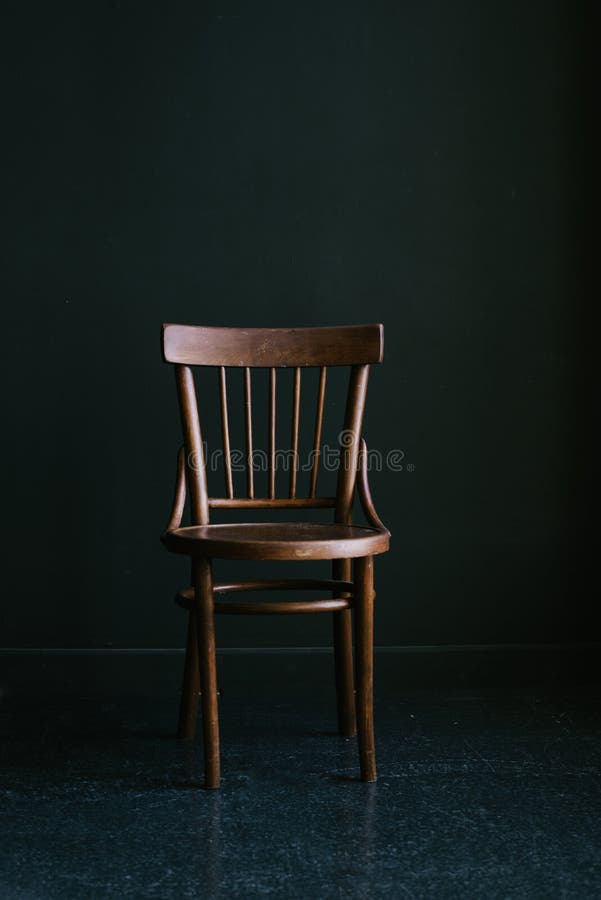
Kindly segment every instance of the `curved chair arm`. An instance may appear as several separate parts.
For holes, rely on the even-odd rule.
[[[168,533],[176,529],[180,526],[182,520],[186,498],[185,456],[184,447],[180,446],[177,457],[177,468],[176,481],[173,502],[169,520],[164,533]]]
[[[370,526],[380,531],[387,532],[388,530],[378,515],[373,502],[369,485],[367,466],[368,456],[366,441],[362,438],[360,447],[357,483],[359,497],[363,511]]]

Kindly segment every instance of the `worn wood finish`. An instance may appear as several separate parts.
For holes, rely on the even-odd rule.
[[[194,592],[191,588],[188,606],[189,611],[187,640],[178,726],[178,738],[192,740],[195,736],[198,713],[198,703],[200,691],[200,681],[198,647],[198,630],[197,613],[194,603]]]
[[[223,366],[219,368],[220,392],[220,400],[222,435],[226,489],[227,498],[231,500],[234,496],[231,457],[227,392],[226,370]]]
[[[350,611],[346,610],[333,612],[333,635],[337,705],[338,729],[340,734],[350,737],[356,733],[356,723],[353,658],[352,620]],[[339,582],[333,593],[334,597],[349,597],[348,588],[344,585],[349,583],[351,567],[349,559],[333,560],[333,578]]]
[[[214,600],[212,586],[212,573],[210,560],[202,558],[193,561],[193,577],[198,629],[198,643],[201,695],[205,773],[205,787],[209,789],[219,788],[220,782],[219,730],[214,617]]]
[[[161,538],[169,550],[192,557],[192,587],[179,592],[176,601],[190,611],[188,639],[178,732],[183,737],[192,737],[200,682],[205,756],[205,783],[210,789],[219,786],[219,741],[214,624],[215,614],[281,614],[332,612],[339,731],[348,736],[358,732],[362,780],[372,781],[376,778],[373,722],[373,556],[388,550],[390,535],[375,510],[368,479],[368,451],[361,434],[370,364],[382,359],[383,331],[380,325],[309,329],[230,329],[169,325],[163,327],[164,360],[174,363],[185,445],[179,452],[174,496],[169,523]],[[221,428],[225,465],[225,497],[208,497],[200,421],[191,366],[218,366]],[[350,371],[335,497],[318,497],[317,486],[324,419],[327,367],[349,364]],[[311,559],[332,559],[332,579],[266,579],[212,583],[212,558],[304,561]],[[227,378],[227,367],[243,368],[246,457],[246,497],[235,497],[231,456]],[[290,443],[293,459],[285,497],[276,497],[277,367],[294,367]],[[267,496],[257,496],[254,476],[252,372],[252,367],[268,367],[268,453]],[[307,496],[299,496],[298,459],[300,421],[301,370],[308,365],[320,368],[313,432],[313,456]],[[333,524],[304,522],[209,525],[210,509],[274,510],[332,508],[335,514]],[[326,590],[328,599],[227,599],[223,596],[248,591],[301,590]],[[356,490],[368,525],[352,525],[352,511]],[[181,526],[188,493],[191,525]],[[351,559],[354,563],[354,577],[351,582]],[[355,631],[354,654],[352,626],[354,617]]]
[[[326,367],[321,367],[320,375],[315,422],[310,485],[309,497],[313,498],[316,494],[317,480],[321,447],[321,439],[323,424],[323,419],[327,371]]]
[[[373,603],[374,599],[373,584],[373,558],[367,557],[355,559],[354,566],[355,602],[354,607],[356,637],[357,711],[357,724],[361,777],[363,781],[372,782],[377,781],[373,713]]]
[[[226,524],[183,527],[163,535],[164,544],[170,551],[191,556],[230,559],[297,560],[351,558],[385,552],[389,545],[389,533],[358,526],[308,522],[274,523],[259,523]]]
[[[383,355],[383,326],[378,324],[329,327],[268,329],[260,328],[228,328],[170,324],[164,324],[162,336],[163,359],[167,362],[188,365],[245,367],[264,367],[327,366],[380,363]]]
[[[298,450],[300,411],[301,371],[300,367],[296,367],[294,371],[293,390],[292,416],[291,435],[291,444],[292,462],[290,470],[289,493],[289,498],[296,498],[297,475],[299,462]]]

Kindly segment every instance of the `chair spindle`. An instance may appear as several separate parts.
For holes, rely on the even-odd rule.
[[[251,374],[250,367],[245,367],[244,376],[245,417],[245,425],[247,452],[247,494],[250,499],[254,499],[254,481],[253,458],[252,416]]]
[[[293,409],[291,439],[292,461],[290,472],[289,496],[292,500],[296,498],[297,473],[298,469],[298,448],[300,405],[301,373],[300,367],[295,367],[294,373],[293,392]]]
[[[232,473],[231,458],[227,396],[226,369],[222,365],[219,370],[220,384],[220,394],[222,437],[224,456],[226,491],[227,498],[233,499],[234,495]]]
[[[309,497],[313,498],[316,495],[317,481],[319,462],[323,417],[326,382],[327,367],[322,366],[320,370],[320,375],[315,424],[312,466]]]
[[[276,369],[271,366],[269,380],[269,476],[268,495],[270,499],[275,499],[275,493],[276,437]]]

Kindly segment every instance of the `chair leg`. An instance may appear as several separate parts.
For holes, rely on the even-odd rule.
[[[184,665],[183,681],[180,704],[178,728],[177,734],[179,739],[193,739],[195,735],[198,712],[198,701],[200,690],[199,661],[198,654],[198,630],[196,609],[192,608],[189,613],[188,620],[187,643]]]
[[[349,737],[356,735],[356,721],[354,683],[352,635],[352,617],[350,609],[333,613],[333,635],[337,700],[338,729],[340,734]],[[350,581],[350,560],[333,560],[333,579],[338,580]]]
[[[195,606],[197,611],[199,667],[200,675],[205,775],[205,788],[212,789],[220,787],[220,763],[218,705],[215,644],[214,602],[211,561],[205,559],[193,560],[193,581],[195,592]]]
[[[357,680],[357,722],[361,780],[368,782],[377,781],[373,717],[373,607],[374,603],[373,578],[373,557],[356,558],[354,565],[355,600],[354,604]]]

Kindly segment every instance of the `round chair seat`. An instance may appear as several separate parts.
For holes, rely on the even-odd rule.
[[[169,551],[197,557],[236,559],[289,560],[320,559],[339,559],[373,556],[388,550],[390,535],[388,531],[359,526],[323,523],[295,522],[291,523],[254,523],[189,526],[164,533],[162,540]]]

